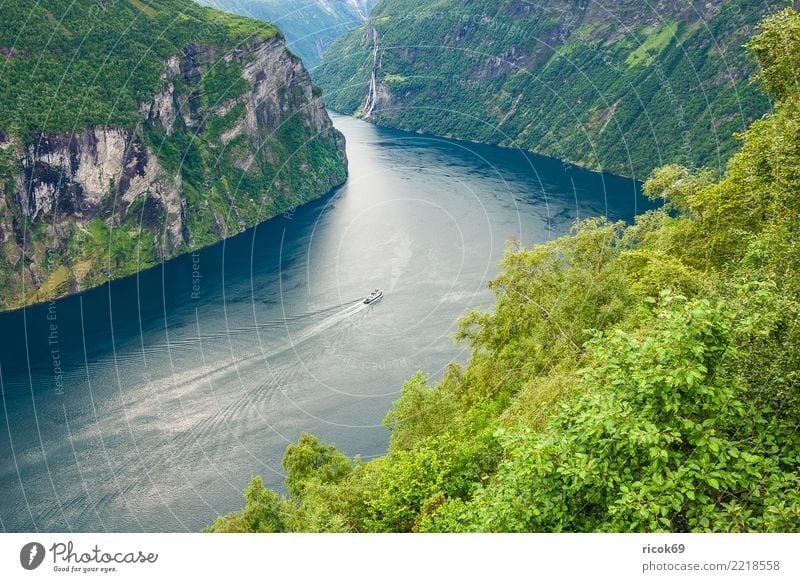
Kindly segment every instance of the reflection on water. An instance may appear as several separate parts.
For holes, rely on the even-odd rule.
[[[531,245],[566,232],[576,217],[604,214],[629,220],[643,203],[633,182],[513,151],[382,129],[338,115],[334,121],[347,137],[352,176],[344,187],[322,199],[229,240],[128,279],[71,298],[0,316],[0,385],[3,405],[0,439],[0,527],[14,531],[197,531],[218,515],[240,507],[243,488],[251,476],[260,473],[273,488],[282,486],[281,457],[286,446],[306,430],[334,442],[345,452],[367,458],[384,453],[389,436],[380,422],[406,379],[421,369],[436,378],[450,360],[464,361],[467,354],[451,340],[455,319],[468,308],[492,304],[485,284],[495,274],[505,241],[514,236]],[[387,290],[383,301],[366,307],[360,299],[375,286]]]

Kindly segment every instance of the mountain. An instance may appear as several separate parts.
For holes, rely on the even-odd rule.
[[[586,166],[644,179],[655,166],[671,162],[721,169],[737,145],[730,136],[770,109],[769,102],[748,80],[753,68],[741,47],[762,15],[786,6],[786,1],[715,0],[647,3],[640,0],[552,0],[543,3],[520,0],[380,0],[366,24],[344,35],[329,48],[314,75],[326,92],[328,105],[341,112],[355,113],[380,125],[527,149]]]
[[[333,41],[344,33],[364,23],[367,19],[370,11],[376,0],[197,0],[202,4],[242,15],[275,23],[286,35],[288,47],[302,59],[306,67],[312,71],[318,65],[324,51]]]
[[[6,309],[57,297],[136,272],[174,256],[220,240],[329,191],[347,177],[344,140],[326,114],[319,89],[313,85],[300,60],[288,51],[282,33],[273,25],[201,7],[188,0],[130,1],[54,0],[45,5],[16,1],[4,3],[4,22],[0,30],[0,308]]]

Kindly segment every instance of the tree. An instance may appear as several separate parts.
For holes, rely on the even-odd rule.
[[[588,345],[594,364],[579,371],[582,395],[562,408],[542,434],[526,430],[499,431],[504,447],[504,459],[494,480],[478,489],[472,501],[447,503],[424,522],[424,530],[533,531],[690,531],[795,530],[800,522],[800,492],[794,452],[777,453],[776,442],[786,442],[788,450],[798,450],[792,425],[773,424],[771,418],[745,405],[732,362],[743,355],[737,346],[754,331],[747,319],[721,303],[701,299],[689,301],[664,294],[656,311],[642,313],[642,334],[600,333]]]
[[[303,433],[297,444],[288,446],[283,459],[283,467],[287,474],[285,481],[290,494],[296,498],[302,497],[306,485],[313,480],[323,483],[338,483],[353,470],[353,462],[333,445],[327,445],[311,434]]]
[[[746,45],[749,50],[753,52],[761,68],[758,78],[762,81],[768,93],[779,101],[794,93],[800,93],[800,24],[800,15],[789,6],[782,11],[764,19],[760,25],[761,33],[750,40]]]
[[[241,511],[232,513],[226,516],[220,517],[206,531],[218,533],[242,533],[251,532],[270,533],[281,532],[285,530],[280,508],[280,500],[278,494],[271,490],[264,488],[262,477],[253,477],[244,494],[245,506]]]

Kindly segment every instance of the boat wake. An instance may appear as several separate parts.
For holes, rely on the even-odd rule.
[[[280,326],[256,326],[250,342],[259,348],[221,366],[206,366],[205,362],[212,359],[213,347],[201,339],[199,346],[204,355],[202,365],[183,377],[177,372],[159,382],[161,386],[151,386],[147,391],[155,395],[163,409],[170,410],[169,438],[155,444],[143,457],[148,458],[156,457],[169,458],[171,463],[211,462],[207,450],[219,447],[245,447],[241,434],[250,430],[276,430],[267,416],[271,410],[280,408],[273,398],[285,399],[287,389],[301,385],[308,374],[309,359],[317,352],[300,349],[306,342],[327,333],[326,345],[339,344],[355,327],[343,323],[354,318],[369,306],[360,299],[331,314],[330,309],[305,317],[307,323],[299,327],[287,323],[278,346],[271,332]],[[138,416],[135,403],[125,412],[129,420]],[[142,403],[140,413],[144,415],[153,406]],[[263,459],[254,458],[254,462],[263,463]],[[216,334],[212,343],[216,344],[219,338]]]
[[[364,310],[368,306],[360,300],[337,313],[325,318],[325,319],[306,328],[295,334],[289,334],[289,338],[292,346],[297,346],[319,335],[323,332],[341,323],[345,320]]]

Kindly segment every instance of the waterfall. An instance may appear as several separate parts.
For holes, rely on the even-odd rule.
[[[370,118],[376,106],[377,96],[377,91],[376,70],[378,66],[378,35],[376,27],[371,27],[373,40],[373,62],[370,82],[363,108],[363,118],[368,119]]]

